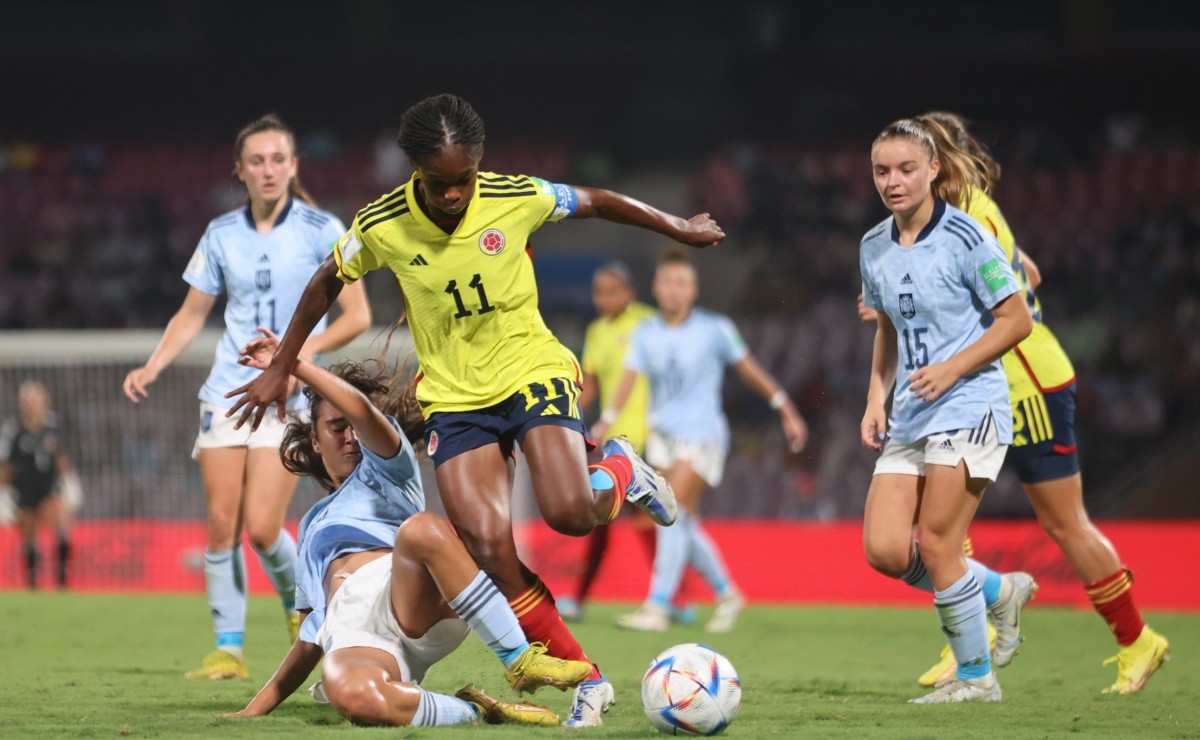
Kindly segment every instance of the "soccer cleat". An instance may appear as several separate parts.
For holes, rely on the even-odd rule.
[[[1108,665],[1114,662],[1118,664],[1117,681],[1101,693],[1129,694],[1142,690],[1155,671],[1172,658],[1167,639],[1146,625],[1135,641],[1129,645],[1120,647],[1118,653],[1104,661],[1102,665]]]
[[[607,440],[602,447],[605,456],[621,455],[629,460],[633,469],[633,477],[626,490],[625,499],[647,513],[657,524],[668,526],[674,523],[677,513],[677,505],[673,490],[664,477],[638,455],[629,441],[623,435]]]
[[[572,728],[591,727],[603,725],[603,714],[607,712],[615,702],[613,686],[602,676],[596,679],[590,679],[581,683],[575,690],[571,711],[567,719],[562,723],[564,727]]]
[[[289,637],[291,643],[295,643],[299,636],[301,625],[304,617],[296,610],[285,610],[286,626]]]
[[[669,625],[669,617],[667,611],[659,605],[647,602],[635,612],[617,617],[615,623],[617,627],[630,630],[648,632],[663,632],[667,630]]]
[[[988,609],[997,633],[992,655],[992,662],[995,667],[1005,667],[1011,662],[1024,638],[1020,631],[1021,611],[1034,596],[1039,586],[1030,574],[1021,572],[1002,574],[1001,597]]]
[[[308,693],[315,702],[328,705],[330,703],[324,689],[322,681],[318,681],[308,688]]]
[[[555,604],[560,616],[564,621],[571,622],[581,622],[583,619],[583,611],[582,602],[568,596],[556,597]]]
[[[519,693],[531,693],[544,686],[553,686],[561,690],[574,687],[589,676],[592,670],[591,663],[584,661],[566,660],[546,655],[547,648],[543,643],[535,642],[530,645],[504,673],[511,687]]]
[[[957,665],[949,645],[943,645],[938,662],[918,678],[918,685],[927,688],[939,688],[945,685],[955,678]],[[994,652],[996,643],[997,635],[995,627],[988,623],[989,650]]]
[[[454,694],[457,698],[473,705],[479,717],[489,724],[519,724],[549,726],[558,726],[561,718],[548,708],[535,704],[520,702],[503,702],[492,698],[470,683]]]
[[[203,659],[201,667],[185,673],[185,678],[192,680],[199,679],[221,680],[226,679],[248,679],[248,671],[244,661],[228,652],[218,649],[210,653]]]
[[[982,678],[970,679],[955,679],[938,689],[924,696],[912,699],[907,703],[918,704],[931,704],[954,703],[971,701],[992,702],[999,702],[1002,698],[1001,688],[992,672]]]
[[[732,630],[740,613],[746,604],[745,600],[739,592],[735,590],[723,597],[719,597],[714,614],[705,626],[705,631],[711,633],[726,633]]]

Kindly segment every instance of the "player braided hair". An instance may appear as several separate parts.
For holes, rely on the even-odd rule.
[[[287,126],[277,114],[269,113],[245,125],[239,132],[236,138],[234,147],[235,163],[240,161],[246,140],[251,135],[266,131],[277,131],[285,135],[294,154],[296,153],[296,145],[294,132]],[[289,194],[315,207],[317,206],[316,201],[301,183],[298,171],[289,181],[288,188]]]
[[[410,382],[401,383],[392,377],[384,364],[375,359],[362,362],[345,361],[331,366],[327,370],[366,395],[381,412],[397,419],[405,436],[415,448],[420,449],[424,430],[424,420],[415,398],[414,385]],[[294,414],[290,419],[280,446],[280,451],[284,468],[297,475],[310,475],[327,490],[333,491],[335,486],[327,471],[320,455],[313,446],[316,422],[320,417],[321,405],[329,402],[309,385],[302,390],[309,403],[309,413],[307,419]]]
[[[977,158],[984,168],[984,174],[990,184],[994,186],[1001,176],[1001,166],[996,162],[987,146],[980,141],[969,132],[968,128],[970,121],[955,113],[943,111],[931,111],[918,118],[918,120],[928,119],[937,123],[952,137],[956,146]]]
[[[456,145],[466,147],[474,158],[482,156],[485,133],[483,120],[467,100],[453,94],[440,94],[426,98],[410,107],[403,115],[397,139],[400,146],[413,163],[439,152],[444,148]]]
[[[925,153],[929,161],[936,159],[940,162],[940,169],[931,187],[935,195],[961,209],[968,209],[972,187],[984,192],[990,191],[990,182],[986,176],[986,166],[977,157],[959,147],[952,139],[951,135],[937,122],[925,116],[914,119],[901,119],[890,124],[873,141],[872,148],[887,140],[898,138],[908,139],[916,143]]]

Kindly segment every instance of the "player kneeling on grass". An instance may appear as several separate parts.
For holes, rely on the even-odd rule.
[[[423,424],[409,392],[391,396],[382,380],[357,363],[341,363],[326,371],[301,359],[293,375],[306,384],[312,422],[292,420],[280,450],[287,468],[298,474],[310,474],[332,492],[308,511],[300,524],[297,606],[305,615],[300,634],[274,675],[243,710],[229,716],[257,716],[269,713],[302,684],[324,655],[321,686],[327,699],[344,718],[365,725],[443,725],[477,721],[557,725],[560,719],[550,710],[532,704],[500,702],[469,685],[452,697],[424,691],[419,685],[430,666],[454,650],[473,629],[504,663],[507,681],[518,691],[531,691],[548,684],[565,690],[589,676],[590,663],[551,658],[540,643],[529,644],[510,607],[491,580],[479,569],[445,519],[424,511],[424,497],[412,439],[420,439]],[[264,336],[247,344],[241,362],[259,368],[267,366],[279,341],[262,329]]]

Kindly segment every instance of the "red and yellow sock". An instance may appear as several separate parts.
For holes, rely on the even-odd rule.
[[[545,643],[549,655],[566,660],[574,660],[589,661],[581,646],[564,623],[556,607],[552,596],[541,580],[537,579],[531,587],[509,602],[528,641]],[[599,671],[593,666],[593,678],[599,676]]]
[[[602,477],[606,477],[612,481],[611,489],[613,500],[612,506],[609,516],[600,524],[606,524],[615,520],[620,511],[626,491],[633,477],[633,468],[630,460],[622,455],[612,455],[589,467],[593,489],[599,491],[605,490],[606,486],[597,484],[597,473]]]
[[[1085,590],[1096,611],[1103,617],[1114,634],[1119,645],[1125,646],[1133,643],[1141,633],[1145,625],[1140,613],[1133,602],[1131,590],[1133,580],[1131,572],[1123,568],[1115,573],[1093,584],[1085,585]]]

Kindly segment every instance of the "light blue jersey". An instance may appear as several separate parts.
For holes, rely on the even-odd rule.
[[[731,320],[724,316],[696,307],[682,324],[670,326],[658,315],[640,325],[634,334],[624,367],[646,374],[650,385],[648,425],[652,430],[676,439],[705,443],[715,442],[728,450],[729,434],[727,421],[722,409],[721,392],[725,367],[741,360],[747,353],[745,342]]]
[[[237,364],[240,349],[257,334],[257,327],[264,326],[281,336],[286,330],[308,281],[346,229],[338,218],[292,197],[268,234],[257,233],[248,206],[227,213],[211,221],[182,276],[189,285],[208,295],[226,294],[227,300],[224,315],[225,331],[217,347],[213,368],[199,394],[200,400],[217,405],[227,405],[224,394],[251,381],[261,371]],[[323,331],[326,322],[324,316],[314,329],[315,334]],[[294,407],[302,401],[298,394],[288,406]]]
[[[937,199],[930,223],[921,231],[912,247],[901,247],[895,221],[890,217],[865,235],[859,248],[864,304],[889,316],[897,331],[898,361],[888,435],[898,443],[907,445],[934,433],[979,428],[991,414],[1000,444],[1012,443],[1012,419],[1006,377],[1000,359],[961,379],[932,404],[915,396],[910,390],[909,376],[920,367],[946,360],[977,341],[994,320],[990,310],[1018,290],[1018,284],[999,244],[963,212]]]
[[[329,565],[337,558],[346,554],[384,548],[393,549],[399,525],[426,507],[415,452],[394,418],[388,417],[389,423],[400,432],[401,448],[391,459],[381,458],[363,446],[361,462],[339,488],[316,503],[300,521],[296,589],[296,609],[313,611],[304,621],[300,635],[307,642],[315,643],[317,632],[324,620],[326,602],[324,580]]]

